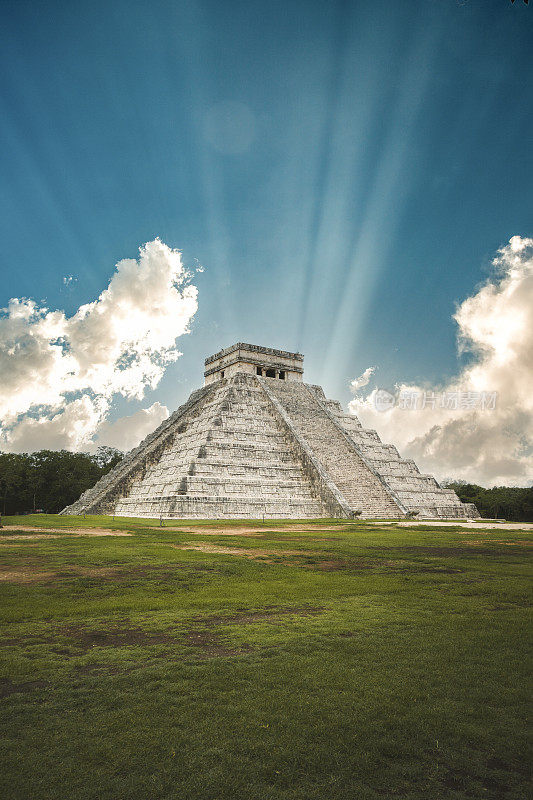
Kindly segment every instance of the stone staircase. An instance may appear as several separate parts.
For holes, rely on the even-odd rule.
[[[211,384],[203,394],[195,413],[181,414],[175,417],[172,426],[166,425],[166,446],[160,449],[157,460],[147,461],[134,473],[129,470],[127,486],[121,483],[122,496],[118,498],[112,475],[106,477],[103,486],[96,485],[88,498],[84,496],[78,501],[93,513],[106,512],[121,516],[180,518],[286,518],[313,518],[330,516],[330,509],[313,483],[305,473],[290,440],[272,412],[271,405],[252,376],[237,375]],[[63,513],[80,513],[71,507]],[[143,451],[145,442],[136,450]]]
[[[124,457],[110,472],[105,475],[92,487],[81,495],[77,501],[61,511],[60,514],[80,514],[84,513],[103,514],[114,513],[117,502],[128,494],[132,487],[159,459],[162,453],[175,444],[176,440],[195,418],[201,415],[205,403],[214,392],[215,386],[207,386],[193,392],[187,401],[135,448],[128,453]]]
[[[288,415],[296,430],[302,437],[339,491],[352,512],[359,512],[362,517],[396,518],[405,516],[405,510],[388,489],[380,478],[369,466],[357,451],[351,439],[330,415],[326,411],[315,392],[304,383],[296,382],[285,382],[264,378],[258,378],[267,393],[274,396]]]
[[[75,503],[63,510],[63,514],[100,513],[137,517],[194,519],[281,518],[348,518],[360,515],[365,518],[399,518],[413,512],[422,516],[452,518],[478,515],[475,509],[462,504],[453,491],[441,489],[433,477],[421,475],[413,461],[401,459],[395,447],[381,443],[376,432],[363,429],[356,417],[344,414],[339,404],[326,399],[321,388],[294,381],[238,372],[215,381],[190,395],[189,400]]]
[[[351,439],[362,456],[394,494],[406,511],[419,517],[440,518],[479,518],[475,505],[462,503],[453,490],[441,488],[433,476],[421,474],[414,461],[410,459],[402,459],[395,446],[382,443],[376,431],[363,428],[356,416],[344,413],[338,402],[326,399],[320,386],[309,386],[319,403],[327,408],[328,412]]]

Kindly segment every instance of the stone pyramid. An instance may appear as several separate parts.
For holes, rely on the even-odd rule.
[[[433,477],[421,474],[413,461],[402,459],[394,446],[383,444],[374,430],[365,430],[355,416],[345,414],[337,401],[327,400],[321,387],[303,383],[303,355],[239,343],[206,359],[205,386],[190,395],[186,402],[93,487],[60,513],[67,514],[89,513],[158,518],[204,519],[239,518],[401,518],[408,517],[453,519],[479,516],[474,505],[462,503],[452,490],[441,488]]]

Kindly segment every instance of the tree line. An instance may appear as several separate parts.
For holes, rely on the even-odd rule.
[[[57,513],[80,497],[82,493],[93,485],[122,459],[123,454],[114,448],[100,447],[95,454],[44,450],[28,454],[0,453],[0,512],[4,515],[22,514],[40,510],[49,513]],[[455,491],[463,502],[475,503],[482,517],[489,518],[503,518],[513,521],[533,521],[533,488],[497,487],[489,489],[462,481],[447,482],[447,487]]]
[[[57,513],[80,497],[82,493],[93,485],[122,459],[123,454],[114,448],[100,447],[95,454],[70,452],[65,450],[60,451],[42,450],[37,452],[20,454],[0,452],[0,512],[4,515],[12,515],[38,511],[49,513]]]
[[[475,504],[481,516],[485,518],[503,518],[510,521],[527,522],[533,522],[533,487],[520,488],[516,487],[494,487],[489,489],[462,481],[447,482],[446,487],[454,490],[462,501]]]

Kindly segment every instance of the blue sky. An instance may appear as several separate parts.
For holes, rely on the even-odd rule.
[[[347,403],[349,381],[372,363],[382,387],[399,380],[443,382],[457,370],[453,309],[487,277],[491,257],[511,236],[531,234],[532,8],[502,0],[413,0],[222,2],[30,2],[2,3],[0,124],[2,260],[1,307],[12,297],[30,297],[71,314],[83,303],[94,300],[107,285],[117,260],[137,256],[139,245],[156,237],[182,251],[186,265],[205,267],[195,277],[200,303],[190,334],[178,340],[183,354],[143,402],[118,400],[113,413],[117,416],[158,400],[173,409],[202,382],[203,357],[238,340],[303,351],[308,381],[323,384],[329,395]]]

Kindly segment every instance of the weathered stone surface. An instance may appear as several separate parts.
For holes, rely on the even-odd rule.
[[[421,475],[413,461],[402,460],[394,446],[382,444],[376,432],[363,429],[357,418],[343,413],[339,403],[326,399],[320,387],[302,383],[303,356],[250,345],[238,344],[206,360],[206,385],[196,393],[114,469],[61,513],[112,513],[125,516],[181,518],[295,518],[337,517],[396,518],[417,514],[421,517],[458,518],[479,516],[474,506],[461,503],[453,491],[441,488],[432,476]]]
[[[283,380],[302,380],[303,370],[303,358],[302,354],[242,343],[238,343],[209,357],[205,361],[205,370],[204,375],[206,385],[223,377],[227,378],[241,372],[261,376],[276,378]]]

